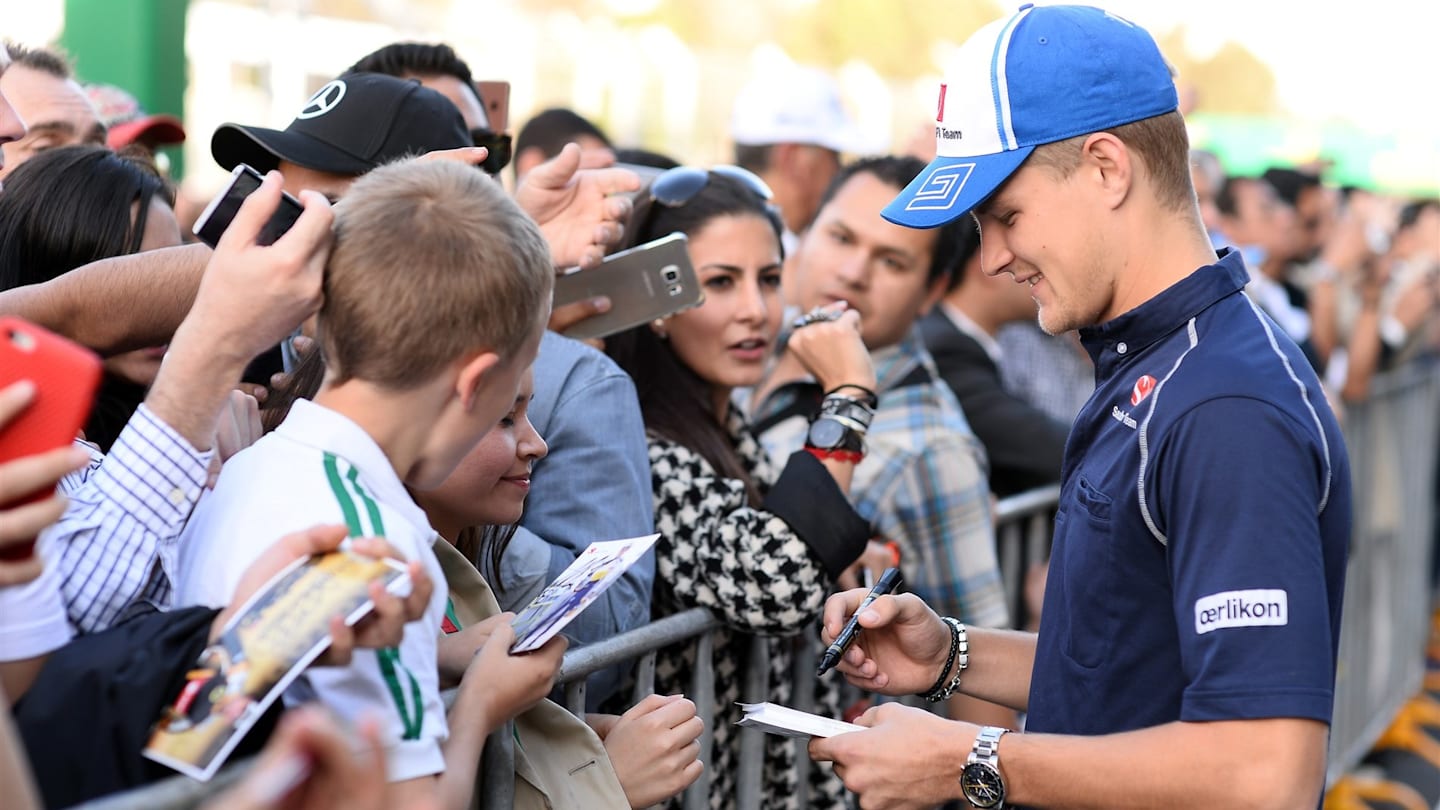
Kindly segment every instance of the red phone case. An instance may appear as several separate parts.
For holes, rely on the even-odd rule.
[[[101,362],[94,353],[62,337],[19,318],[0,316],[0,390],[17,381],[28,379],[36,385],[37,393],[29,406],[12,421],[0,428],[0,464],[66,446],[74,439],[88,417],[100,378]],[[0,549],[0,559],[22,559],[31,553],[30,544],[20,543]],[[2,506],[24,504],[48,498],[53,492],[42,490]]]

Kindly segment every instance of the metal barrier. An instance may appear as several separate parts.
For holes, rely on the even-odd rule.
[[[1055,514],[1060,492],[1059,484],[1034,489],[1000,500],[996,505],[995,527],[998,560],[1012,624],[1017,629],[1026,627],[1032,618],[1025,600],[1025,582],[1031,566],[1048,560]]]
[[[1344,426],[1351,466],[1354,520],[1340,638],[1327,784],[1332,784],[1363,758],[1403,705],[1421,689],[1431,614],[1431,561],[1434,539],[1437,449],[1440,445],[1440,365],[1407,367],[1375,380],[1368,400],[1350,407]]]
[[[577,716],[584,716],[586,676],[617,664],[635,661],[634,704],[653,692],[657,650],[692,639],[698,646],[696,661],[709,661],[713,647],[713,632],[721,624],[708,610],[697,608],[664,618],[604,641],[568,651],[556,681],[564,685],[566,707]],[[995,521],[999,552],[1012,616],[1022,616],[1024,572],[1030,562],[1043,561],[1048,552],[1051,521],[1060,488],[1051,486],[1003,499],[997,504]],[[236,781],[250,763],[242,762],[225,768],[212,782],[203,784],[182,776],[84,805],[91,810],[167,810],[193,807]],[[508,725],[488,737],[480,769],[479,803],[482,810],[511,810],[514,793],[513,728]],[[762,805],[764,734],[751,731],[741,736],[735,810],[758,810]],[[820,650],[814,633],[797,639],[794,707],[810,711],[814,705],[814,661]],[[706,727],[701,739],[701,760],[708,761],[713,741],[713,669],[697,665],[689,692]],[[751,638],[750,669],[742,693],[747,700],[766,700],[769,651],[765,638]],[[707,770],[684,796],[684,810],[704,810],[708,805],[709,775]],[[800,807],[806,806],[808,779],[802,778],[798,787]],[[802,765],[808,761],[804,740],[796,740],[797,758]],[[454,695],[447,692],[447,706]]]
[[[1375,380],[1369,400],[1351,407],[1344,423],[1352,470],[1355,515],[1342,626],[1327,784],[1332,784],[1359,762],[1405,702],[1420,690],[1424,667],[1423,653],[1431,616],[1430,554],[1434,535],[1437,449],[1440,445],[1440,364],[1403,370]],[[584,716],[586,675],[614,665],[635,661],[634,703],[653,692],[656,652],[663,647],[693,639],[698,646],[696,662],[710,661],[718,620],[704,609],[694,609],[661,619],[623,635],[567,652],[559,676],[569,711]],[[1025,623],[1024,583],[1030,564],[1048,559],[1059,486],[1049,486],[1000,500],[996,509],[997,550],[1008,602],[1017,627]],[[249,763],[237,763],[206,785],[181,777],[84,805],[97,810],[162,810],[195,806],[236,779]],[[480,805],[485,810],[510,810],[514,787],[513,734],[508,727],[491,735],[481,769]],[[764,734],[753,732],[741,736],[736,810],[757,810],[761,805]],[[701,758],[708,761],[713,739],[713,669],[697,665],[689,692],[706,724],[701,743]],[[804,710],[813,707],[813,663],[818,641],[809,634],[797,641],[794,706]],[[752,639],[751,668],[743,690],[747,700],[764,700],[769,653],[763,638]],[[685,810],[707,808],[708,772],[684,795]],[[800,779],[800,806],[806,806],[807,779]],[[805,751],[803,739],[796,744],[803,764]]]
[[[700,759],[708,762],[713,743],[714,691],[713,667],[700,665],[713,657],[713,631],[721,624],[707,609],[697,608],[666,617],[616,637],[567,652],[557,680],[565,686],[567,708],[581,718],[585,713],[585,677],[602,669],[636,659],[635,668],[636,675],[632,703],[636,703],[654,692],[654,674],[658,649],[690,639],[697,639],[696,663],[689,693],[705,725],[700,742]],[[709,773],[707,769],[686,792],[683,803],[685,810],[703,810],[708,807]],[[482,801],[482,810],[509,810],[501,806]]]

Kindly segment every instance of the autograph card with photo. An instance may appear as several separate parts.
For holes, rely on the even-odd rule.
[[[538,649],[557,634],[647,552],[652,548],[659,535],[653,534],[648,536],[619,540],[592,543],[559,577],[517,615],[512,624],[516,638],[510,649],[511,654]]]
[[[374,607],[368,593],[370,583],[379,580],[391,593],[408,593],[409,578],[404,566],[395,560],[370,558],[342,550],[297,561],[286,567],[241,607],[216,640],[201,653],[175,702],[163,712],[144,751],[146,757],[202,781],[210,779],[249,730],[296,677],[330,645],[329,621],[341,614],[351,626]]]

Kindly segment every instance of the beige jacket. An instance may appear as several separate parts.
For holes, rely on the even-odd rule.
[[[545,700],[515,719],[515,810],[629,810],[629,805],[617,776],[600,739],[588,725],[554,702]],[[453,621],[461,628],[469,626],[501,612],[492,590],[472,564],[447,542],[440,540],[433,545],[450,589]]]

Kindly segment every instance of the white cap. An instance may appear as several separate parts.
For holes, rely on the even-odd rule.
[[[816,145],[838,152],[858,152],[863,150],[860,134],[844,108],[837,83],[827,74],[817,69],[804,67],[790,67],[778,75],[773,71],[763,72],[742,89],[735,99],[731,121],[731,136],[736,144],[750,146],[789,143]]]

